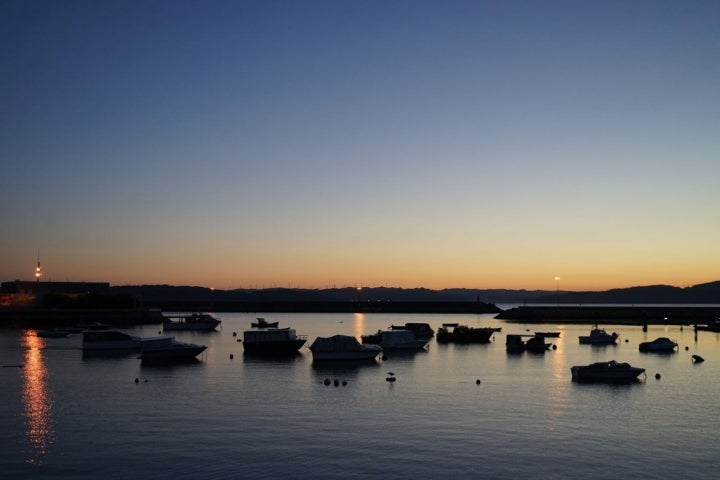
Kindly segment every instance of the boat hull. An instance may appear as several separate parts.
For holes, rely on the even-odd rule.
[[[645,368],[633,367],[628,364],[611,361],[609,362],[601,362],[584,366],[575,366],[571,367],[572,381],[577,382],[622,383],[630,383],[639,381],[639,376],[645,372]]]

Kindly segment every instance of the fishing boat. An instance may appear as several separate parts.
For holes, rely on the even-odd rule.
[[[375,360],[383,351],[382,346],[371,344],[361,344],[354,336],[339,335],[335,335],[330,337],[317,337],[310,347],[314,360]]]
[[[609,382],[613,383],[632,382],[637,381],[640,374],[645,372],[645,368],[633,367],[627,363],[623,363],[612,360],[604,362],[598,362],[583,366],[575,366],[571,367],[572,380],[578,382]]]
[[[168,315],[164,317],[163,324],[163,330],[170,331],[210,331],[215,330],[218,325],[222,322],[209,313],[190,313],[192,314],[180,315]]]
[[[251,327],[256,328],[277,328],[279,323],[280,322],[268,322],[264,319],[266,318],[258,317],[256,319],[257,321],[251,323]]]
[[[590,331],[590,334],[586,336],[579,336],[579,344],[605,345],[614,344],[619,336],[616,332],[612,332],[612,334],[608,334],[604,329],[601,329],[596,326]]]
[[[403,325],[391,325],[389,330],[408,330],[413,332],[418,339],[425,339],[429,340],[434,337],[435,333],[431,326],[427,323],[412,322],[408,322]]]
[[[493,328],[487,327],[470,327],[463,325],[455,327],[442,327],[438,329],[437,336],[437,343],[457,343],[461,344],[474,343],[490,343],[492,335],[497,331]]]
[[[264,354],[268,355],[295,354],[306,342],[306,336],[297,335],[294,329],[288,327],[286,328],[273,328],[250,330],[243,331],[243,346],[245,354]]]
[[[549,349],[552,344],[545,341],[545,336],[536,334],[536,335],[507,334],[506,339],[506,351],[509,353],[520,353],[524,352],[539,353],[543,353]],[[527,338],[527,340],[523,340],[523,338]]]

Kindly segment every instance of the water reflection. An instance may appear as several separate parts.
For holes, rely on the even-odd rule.
[[[360,341],[361,336],[365,334],[365,315],[362,313],[353,313],[354,321],[354,336]]]
[[[26,429],[26,439],[31,449],[26,462],[32,464],[39,464],[47,453],[49,448],[54,442],[55,432],[52,417],[52,399],[47,384],[47,368],[44,362],[43,355],[44,340],[31,334],[26,337],[25,365],[23,371],[23,384],[22,399]]]

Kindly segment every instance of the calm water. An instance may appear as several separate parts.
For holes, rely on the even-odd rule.
[[[0,432],[0,470],[3,478],[175,478],[385,478],[574,478],[715,478],[720,467],[720,381],[720,335],[676,326],[651,326],[646,334],[638,327],[603,325],[621,335],[617,347],[595,347],[578,344],[578,335],[587,334],[589,326],[512,324],[493,319],[491,315],[405,315],[279,314],[265,317],[307,335],[309,340],[338,333],[358,335],[408,321],[426,321],[436,328],[445,322],[504,327],[491,344],[462,346],[430,344],[429,351],[403,355],[388,353],[388,358],[373,365],[316,365],[305,346],[297,357],[281,360],[245,359],[238,338],[256,315],[222,313],[223,330],[212,333],[176,332],[177,339],[209,345],[200,362],[166,367],[143,366],[133,355],[117,358],[83,356],[78,335],[62,339],[41,339],[26,331],[0,330]],[[632,385],[588,385],[571,383],[569,366],[612,359],[647,368],[647,380]],[[562,331],[554,349],[542,355],[507,355],[504,346],[506,333],[526,333],[526,329]],[[637,343],[665,335],[678,341],[681,350],[673,355],[641,354]],[[133,334],[158,335],[158,325],[129,330]],[[325,378],[347,381],[346,386],[324,386]],[[705,363],[692,364],[691,354],[703,355]],[[389,370],[396,374],[396,383],[385,382]]]

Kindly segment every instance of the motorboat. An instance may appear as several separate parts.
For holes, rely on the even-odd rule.
[[[67,337],[70,332],[64,330],[52,329],[50,330],[39,330],[36,332],[36,336],[42,338],[60,338]]]
[[[204,345],[201,345],[178,341],[171,337],[157,337],[142,339],[141,348],[140,359],[145,360],[189,360],[193,359],[208,348]]]
[[[613,360],[604,362],[598,362],[583,366],[575,366],[571,367],[572,381],[581,382],[612,382],[617,383],[638,381],[639,375],[645,373],[645,368],[633,367],[627,363],[623,363]]]
[[[431,326],[427,323],[412,322],[408,322],[403,325],[391,325],[389,330],[407,330],[412,331],[415,335],[417,339],[425,339],[429,340],[434,337],[435,333]]]
[[[560,337],[561,333],[562,332],[556,331],[548,331],[544,332],[535,332],[536,335],[541,335],[545,337],[556,338]]]
[[[489,343],[493,334],[496,333],[496,329],[489,327],[469,327],[464,325],[460,325],[456,327],[442,327],[438,329],[437,336],[437,343],[458,343],[462,344],[473,343]]]
[[[639,343],[639,352],[674,352],[678,345],[676,342],[666,337],[659,337],[652,341],[645,342]]]
[[[257,321],[251,323],[251,327],[256,328],[277,328],[279,324],[279,322],[267,322],[264,318],[260,317],[255,318]]]
[[[335,335],[330,337],[317,337],[310,347],[314,360],[375,360],[383,351],[382,346],[371,344],[362,344],[354,336],[339,335]]]
[[[243,331],[243,344],[244,352],[248,354],[266,354],[270,355],[289,354],[295,354],[306,342],[306,336],[297,335],[295,329],[289,328],[267,328]]]
[[[210,331],[215,330],[217,326],[221,324],[220,320],[216,318],[211,314],[207,313],[190,313],[192,314],[180,315],[168,315],[164,317],[163,324],[163,331]]]
[[[139,350],[142,341],[141,337],[132,335],[116,330],[87,330],[82,333],[82,350],[87,351],[128,350]]]
[[[609,334],[603,329],[599,328],[596,325],[590,332],[589,336],[579,336],[579,344],[605,345],[614,344],[619,336],[615,331]]]
[[[534,353],[543,353],[551,347],[552,343],[545,342],[545,336],[536,334],[536,335],[507,334],[506,339],[506,351],[509,353],[521,353],[526,351]],[[527,340],[523,340],[523,338],[527,338]]]
[[[429,342],[429,339],[421,339],[417,338],[414,332],[409,330],[402,330],[398,329],[394,330],[379,331],[375,334],[362,336],[361,340],[363,344],[371,344],[380,345],[385,350],[421,350],[426,348]]]

